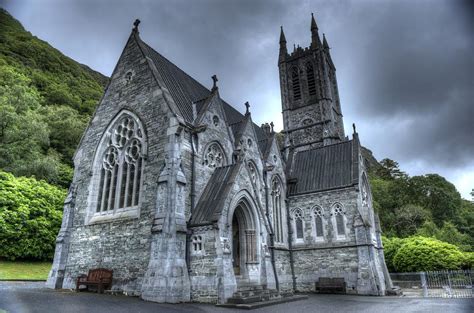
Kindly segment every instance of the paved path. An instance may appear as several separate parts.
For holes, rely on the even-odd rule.
[[[242,313],[246,311],[221,308],[204,304],[181,304],[175,305],[146,302],[134,297],[103,295],[85,292],[79,293],[63,290],[51,290],[43,288],[43,283],[24,283],[0,282],[0,313],[34,313],[38,312],[59,313],[92,312],[117,313],[138,313],[157,312],[161,313],[174,312],[194,313],[209,312],[238,312]],[[367,313],[449,313],[474,313],[474,299],[435,299],[384,297],[371,297],[340,295],[317,295],[311,294],[307,300],[289,303],[253,310],[252,313],[270,312],[275,313],[297,313],[301,312],[308,313],[314,312],[335,313],[339,312],[348,313],[362,312]]]

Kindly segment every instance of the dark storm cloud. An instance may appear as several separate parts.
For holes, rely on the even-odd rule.
[[[408,1],[155,1],[18,1],[6,2],[6,8],[32,32],[73,58],[107,75],[111,73],[126,41],[135,18],[141,18],[140,34],[145,41],[202,83],[210,87],[212,74],[218,74],[221,96],[242,111],[244,102],[250,100],[252,116],[257,123],[272,120],[281,126],[279,81],[277,64],[279,27],[283,24],[290,51],[294,43],[306,47],[310,40],[309,22],[311,12],[315,12],[321,35],[324,31],[331,47],[332,58],[337,68],[339,88],[347,132],[352,122],[356,122],[364,144],[373,150],[377,158],[389,157],[398,161],[410,173],[413,164],[423,164],[423,172],[439,171],[455,181],[450,172],[468,170],[469,182],[474,185],[474,159],[473,118],[474,114],[473,15],[474,9],[469,1],[428,0]]]

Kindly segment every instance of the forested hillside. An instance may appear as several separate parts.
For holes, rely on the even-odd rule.
[[[72,156],[91,115],[101,97],[108,78],[71,59],[24,29],[22,25],[6,11],[0,8],[0,168],[13,173],[18,176],[34,176],[63,187],[67,187],[72,177]]]
[[[25,30],[22,25],[4,10],[0,8],[0,246],[14,246],[18,238],[32,238],[44,227],[44,243],[25,241],[22,247],[35,246],[34,253],[25,248],[13,250],[0,249],[0,258],[30,258],[49,259],[54,251],[54,237],[60,226],[62,198],[72,178],[72,156],[108,81],[107,77],[71,59]],[[369,169],[375,210],[379,213],[383,234],[388,237],[384,240],[387,262],[391,270],[400,271],[445,268],[447,263],[455,267],[470,267],[474,261],[472,252],[474,244],[474,204],[462,198],[453,184],[436,174],[411,177],[402,171],[394,160],[387,159],[377,162],[370,151],[363,148],[365,162]],[[36,177],[56,186],[48,187],[46,183],[38,182],[33,178],[25,179],[17,176]],[[415,256],[422,256],[430,260],[423,259],[416,263]],[[438,251],[433,254],[418,251],[426,251]],[[282,141],[282,134],[278,134],[278,139]],[[13,173],[15,177],[2,171]],[[53,224],[51,216],[55,216]]]

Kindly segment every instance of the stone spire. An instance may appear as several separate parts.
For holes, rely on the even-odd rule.
[[[287,49],[286,43],[287,43],[283,29],[282,25],[281,28],[280,39],[279,43],[280,45],[279,60],[281,61],[285,58],[288,52]]]
[[[323,47],[327,50],[329,50],[329,46],[324,33],[323,34]]]
[[[311,13],[311,31],[312,39],[311,46],[314,47],[319,47],[321,44],[318,32],[318,27],[315,20],[313,13]]]

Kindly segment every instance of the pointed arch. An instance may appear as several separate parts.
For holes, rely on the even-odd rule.
[[[305,229],[304,216],[303,212],[300,208],[296,208],[292,210],[291,215],[292,218],[293,236],[296,243],[303,243],[304,241],[304,233]]]
[[[124,211],[134,211],[138,212],[143,181],[143,172],[147,147],[147,143],[146,132],[143,124],[136,114],[128,110],[121,110],[109,124],[102,136],[97,148],[94,156],[92,186],[89,198],[90,215],[122,216]]]
[[[285,226],[286,216],[285,211],[283,208],[283,194],[284,196],[283,187],[280,177],[276,175],[272,177],[271,186],[272,207],[273,219],[273,226],[274,238],[275,242],[280,243],[284,243]]]
[[[315,239],[315,241],[320,241],[324,240],[325,235],[324,226],[324,216],[322,206],[321,208],[318,204],[311,209],[311,215],[313,231],[313,235]]]
[[[294,100],[300,100],[301,98],[301,89],[300,82],[299,71],[297,67],[294,67],[291,72],[291,78],[292,84],[293,96]]]
[[[306,65],[306,73],[308,89],[309,95],[316,95],[316,84],[314,70],[312,63],[308,62]]]
[[[333,204],[331,210],[332,212],[333,228],[336,240],[346,239],[347,232],[346,223],[347,223],[346,216],[346,211],[344,207],[341,203],[337,202]]]

